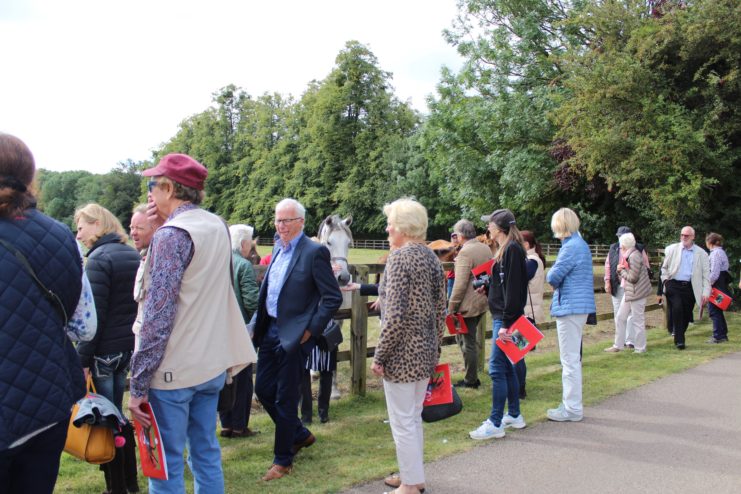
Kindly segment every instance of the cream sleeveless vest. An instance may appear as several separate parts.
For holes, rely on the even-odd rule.
[[[256,354],[251,340],[247,332],[233,289],[230,269],[231,263],[231,248],[226,226],[219,217],[201,209],[193,209],[180,214],[164,225],[183,229],[188,232],[194,244],[193,258],[185,271],[178,296],[174,327],[167,345],[164,357],[151,382],[151,388],[169,390],[195,386],[214,378],[226,370],[233,376],[248,365],[256,361]]]

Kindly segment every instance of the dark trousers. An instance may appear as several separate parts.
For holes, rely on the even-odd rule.
[[[20,446],[0,452],[0,492],[17,493],[52,494],[59,473],[60,458],[66,441],[69,418],[58,423],[51,428],[35,436]]]
[[[527,369],[524,357],[514,365],[515,372],[517,376],[519,387],[519,394],[521,398],[526,397],[526,381]]]
[[[320,371],[319,390],[317,399],[318,403],[318,415],[322,421],[327,421],[331,394],[333,371]],[[304,371],[301,382],[301,417],[302,421],[308,423],[312,421],[312,391],[310,371],[308,369]]]
[[[296,443],[303,441],[310,435],[310,431],[304,427],[298,417],[299,391],[301,378],[303,373],[308,355],[300,347],[290,353],[286,353],[277,340],[267,335],[260,344],[258,355],[258,362],[255,389],[260,402],[275,424],[274,449],[274,463],[286,467],[292,465],[293,459],[292,447]]]
[[[236,388],[236,397],[234,405],[232,409],[228,411],[220,413],[220,420],[222,429],[228,429],[236,431],[244,431],[249,425],[249,421],[251,410],[252,398],[254,390],[253,375],[253,365],[249,365],[234,377]]]
[[[123,447],[115,449],[115,458],[110,462],[100,465],[100,469],[103,470],[106,483],[106,492],[113,494],[127,494],[127,492],[139,492],[136,451],[136,445],[133,425],[127,423],[122,429],[122,435],[125,439],[125,443]]]
[[[691,284],[690,282],[686,282],[673,280],[667,280],[664,291],[670,314],[671,329],[674,334],[674,341],[675,345],[685,345],[685,333],[689,323],[692,319],[692,313],[695,303],[695,299]]]
[[[713,323],[713,338],[716,340],[728,340],[728,330],[723,311],[711,303],[707,303],[709,316]]]
[[[464,381],[468,384],[476,384],[479,382],[478,375],[478,365],[479,343],[477,340],[477,326],[481,318],[480,314],[479,316],[463,318],[468,330],[468,334],[456,334],[455,337],[463,356],[465,369],[465,374]]]

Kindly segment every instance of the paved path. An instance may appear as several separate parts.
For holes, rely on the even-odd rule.
[[[540,423],[468,451],[426,465],[428,494],[525,493],[700,493],[704,494],[741,493],[741,353],[735,353],[679,374],[675,374],[609,399],[596,406],[585,408],[585,419],[580,423]],[[378,494],[386,490],[381,480],[352,488],[348,493]],[[529,474],[524,474],[526,460],[531,465]]]

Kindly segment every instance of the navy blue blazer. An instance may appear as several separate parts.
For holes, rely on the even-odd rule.
[[[309,239],[303,234],[296,247],[286,273],[286,278],[278,298],[277,317],[281,345],[287,353],[295,350],[299,345],[305,330],[309,330],[314,338],[319,337],[342,303],[342,295],[331,267],[330,254],[326,247]],[[270,269],[276,258],[274,250],[259,293],[258,306],[255,324],[254,341],[257,347],[267,333],[270,322],[266,304]]]

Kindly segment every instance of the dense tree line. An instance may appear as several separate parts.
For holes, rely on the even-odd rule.
[[[272,209],[277,199],[293,195],[308,207],[307,231],[313,232],[323,217],[334,212],[354,215],[353,229],[362,237],[383,237],[382,204],[403,195],[417,196],[431,211],[431,237],[443,236],[459,217],[475,218],[501,206],[514,210],[522,227],[533,229],[548,242],[550,213],[567,205],[580,212],[585,237],[592,242],[612,242],[617,225],[628,224],[655,247],[677,239],[680,225],[693,224],[701,234],[714,229],[731,239],[731,250],[740,254],[739,172],[741,136],[741,11],[736,0],[458,0],[458,15],[444,35],[466,60],[458,72],[443,67],[436,94],[428,98],[429,114],[421,115],[395,96],[391,78],[367,46],[351,40],[337,56],[333,70],[322,80],[311,82],[299,99],[274,93],[255,97],[232,85],[215,92],[212,107],[183,121],[177,134],[153,156],[152,163],[168,151],[192,154],[209,168],[206,206],[232,222],[249,222],[263,235],[272,235]],[[42,197],[48,212],[68,215],[70,204],[98,194],[116,204],[125,199],[81,172],[70,172],[69,178],[45,177]],[[131,181],[131,200],[141,198],[141,186]],[[65,187],[76,190],[71,200]]]

